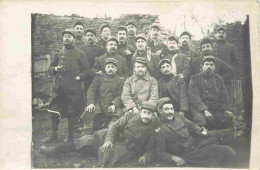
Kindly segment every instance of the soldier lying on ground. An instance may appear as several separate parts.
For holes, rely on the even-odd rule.
[[[122,110],[123,104],[121,98],[122,89],[123,89],[124,78],[120,77],[116,74],[118,66],[118,61],[113,58],[107,58],[105,61],[105,71],[106,71],[105,75],[97,75],[94,79],[89,88],[87,94],[87,106],[84,113],[79,117],[82,119],[84,126],[84,132],[87,136],[87,134],[91,134],[95,131],[105,128],[113,122],[114,122],[124,115]],[[98,117],[98,119],[94,122],[93,121],[94,117]],[[93,123],[96,125],[100,125],[93,127]]]
[[[156,160],[160,160],[165,161],[169,163],[174,163],[178,166],[192,166],[215,167],[226,167],[234,163],[236,153],[231,147],[217,144],[217,141],[213,134],[207,133],[206,129],[200,127],[196,124],[190,121],[177,113],[174,112],[173,102],[168,98],[163,98],[158,101],[157,107],[161,122],[160,127],[155,130],[155,146],[154,155]]]
[[[154,115],[155,110],[155,106],[150,104],[149,102],[143,102],[142,107],[140,114],[136,114],[132,112],[128,112],[122,117],[117,121],[110,126],[109,129],[105,129],[97,131],[92,135],[87,135],[77,139],[73,143],[63,144],[56,147],[50,147],[42,146],[40,151],[44,154],[49,155],[54,155],[60,153],[79,151],[87,153],[92,152],[98,153],[98,166],[105,167],[112,167],[118,163],[122,163],[129,160],[133,158],[139,158],[139,164],[146,164],[151,158],[152,149],[146,147],[148,142],[152,140],[149,139],[154,135],[154,131],[158,123],[158,117]]]

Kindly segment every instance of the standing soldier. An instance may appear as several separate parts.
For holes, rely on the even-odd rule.
[[[74,26],[75,39],[74,46],[79,49],[79,48],[85,44],[83,40],[84,30],[84,24],[81,22],[79,21],[75,23]]]
[[[118,76],[116,73],[118,65],[118,61],[113,58],[107,58],[105,61],[105,67],[106,73],[103,75],[99,75],[95,77],[88,90],[87,95],[87,106],[84,113],[80,116],[83,121],[84,125],[86,134],[91,134],[95,131],[100,129],[105,128],[110,124],[118,119],[124,115],[122,110],[123,106],[121,99],[122,88],[123,89],[124,78]],[[93,127],[93,119],[95,119],[98,124],[104,127]]]
[[[149,33],[149,37],[147,41],[147,46],[151,48],[151,52],[154,54],[159,50],[161,50],[165,45],[159,40],[160,30],[160,25],[156,23],[153,23],[151,26],[150,32]]]
[[[160,66],[160,70],[162,74],[162,77],[158,80],[158,84],[159,98],[169,97],[173,102],[174,107],[177,112],[181,115],[184,116],[189,110],[189,102],[188,93],[185,81],[183,79],[179,79],[172,73],[172,69],[171,62],[169,59],[162,59],[159,64]]]
[[[84,81],[88,75],[91,71],[89,66],[88,61],[84,53],[73,46],[73,42],[75,37],[73,30],[66,30],[62,33],[63,37],[63,42],[64,48],[57,54],[52,62],[49,67],[49,73],[53,76],[55,76],[55,81],[52,93],[52,100],[50,101],[49,108],[50,113],[52,113],[52,129],[51,136],[43,142],[49,143],[57,140],[57,131],[60,118],[68,118],[68,134],[64,142],[73,141],[73,133],[74,125],[76,121],[76,117],[80,115],[84,110],[85,105],[84,102],[84,97],[83,90],[81,86],[81,81]]]
[[[172,73],[174,74],[181,79],[188,80],[190,76],[190,63],[189,58],[185,55],[181,53],[178,52],[178,41],[175,36],[171,36],[167,38],[167,47],[162,49],[162,50],[157,51],[156,55],[159,60],[166,58],[170,60],[171,61]]]
[[[107,24],[103,24],[101,27],[101,39],[99,41],[100,46],[104,48],[105,49],[107,44],[107,40],[110,35],[110,26]]]
[[[145,58],[148,61],[147,68],[148,71],[151,76],[156,78],[157,80],[159,77],[159,67],[158,65],[159,61],[157,61],[157,59],[154,54],[152,54],[151,50],[147,45],[147,40],[145,36],[146,35],[140,34],[136,36],[135,40],[137,49],[136,51],[133,55],[132,59],[132,63],[134,63],[136,58],[139,57]],[[133,65],[131,69],[132,71],[133,67]]]
[[[105,72],[105,60],[108,58],[113,58],[117,60],[118,62],[118,66],[117,73],[120,77],[124,77],[125,78],[129,75],[128,68],[126,61],[126,59],[120,55],[117,54],[117,50],[118,42],[117,38],[113,36],[110,36],[109,38],[108,36],[106,48],[106,53],[101,56],[97,58],[96,57],[95,63],[93,69],[97,74],[104,74]]]
[[[128,44],[127,40],[126,42],[127,34],[127,28],[123,26],[119,26],[118,29],[117,37],[119,42],[117,50],[118,54],[124,57],[125,57],[126,60],[128,65],[128,69],[129,71],[132,65],[132,57],[135,51],[135,47],[132,46]],[[131,76],[130,74],[127,76]]]
[[[133,20],[131,20],[127,22],[127,26],[126,24],[128,34],[127,43],[135,48],[136,51],[135,37],[136,39],[137,31],[137,23]]]
[[[132,77],[127,78],[124,84],[122,93],[121,98],[127,110],[135,113],[139,113],[140,108],[143,102],[146,101],[150,102],[151,104],[156,105],[157,99],[158,101],[158,87],[156,79],[150,76],[147,72],[147,66],[148,62],[146,58],[140,57],[139,57],[135,59],[134,66],[134,73]]]
[[[190,61],[195,58],[200,56],[199,54],[190,48],[191,34],[189,32],[185,31],[180,35],[180,53],[185,54],[190,60]]]

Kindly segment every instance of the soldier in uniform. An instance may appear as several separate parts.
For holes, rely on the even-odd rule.
[[[201,127],[175,112],[173,107],[174,103],[168,97],[159,99],[157,108],[160,116],[161,123],[159,127],[155,131],[158,133],[155,133],[155,147],[154,154],[156,160],[161,160],[169,163],[173,163],[178,166],[188,166],[192,167],[196,166],[211,167],[228,167],[234,163],[236,154],[234,150],[230,147],[225,145],[218,145],[215,137],[211,135],[211,131],[207,131],[206,129]]]
[[[184,116],[189,110],[189,104],[188,91],[186,85],[186,84],[183,79],[179,79],[172,73],[172,69],[170,60],[168,59],[162,59],[159,64],[160,66],[160,70],[162,74],[162,77],[158,80],[158,84],[159,98],[169,97],[173,102],[175,110],[181,115]]]
[[[191,34],[189,32],[185,31],[180,35],[180,40],[179,38],[180,44],[180,53],[185,54],[190,60],[190,61],[195,58],[201,56],[198,53],[190,48]]]
[[[150,138],[154,135],[155,129],[158,124],[158,118],[154,115],[155,106],[147,102],[143,102],[142,107],[139,114],[135,114],[132,112],[128,112],[122,117],[117,121],[110,126],[109,129],[105,129],[97,131],[92,135],[83,136],[77,139],[72,143],[65,144],[54,147],[50,147],[44,146],[41,147],[41,153],[48,155],[52,155],[56,154],[76,151],[83,152],[89,155],[98,153],[98,167],[111,167],[129,160],[133,158],[139,158],[139,163],[143,165],[150,161],[151,157],[152,151],[150,147],[146,147],[151,140]]]
[[[85,44],[83,39],[84,31],[84,24],[82,22],[78,21],[74,24],[73,29],[74,27],[75,39],[74,46],[79,49],[79,48]]]
[[[132,57],[135,51],[135,47],[132,46],[128,44],[127,40],[126,42],[127,36],[127,28],[123,26],[119,26],[117,30],[118,31],[117,36],[119,42],[117,50],[117,53],[122,56],[125,57],[126,60],[128,65],[128,70],[130,70],[132,66]],[[127,76],[131,76],[129,71],[129,75]]]
[[[99,41],[99,45],[105,49],[107,44],[107,40],[110,35],[110,26],[108,24],[104,24],[102,25],[101,26],[101,39]]]
[[[123,103],[127,110],[135,113],[139,113],[140,108],[143,102],[146,101],[150,102],[150,103],[155,105],[158,99],[158,87],[156,79],[150,76],[147,72],[147,66],[148,62],[146,58],[140,57],[139,57],[135,59],[134,68],[134,73],[132,77],[127,78],[125,82],[124,81],[123,91],[121,97]]]
[[[95,63],[92,70],[96,72],[98,74],[104,74],[105,72],[105,60],[108,58],[113,58],[117,60],[118,62],[118,66],[117,73],[120,77],[124,77],[125,78],[129,75],[128,68],[126,61],[126,59],[122,56],[117,54],[117,50],[118,42],[117,38],[113,36],[110,36],[109,38],[108,36],[106,48],[106,53],[101,56],[96,58]]]
[[[216,55],[213,51],[213,46],[212,41],[208,38],[203,38],[201,41],[200,46],[202,53],[202,55],[192,60],[191,65],[191,75],[195,75],[200,73],[202,71],[203,61],[203,57],[205,56],[212,55],[216,57],[215,60],[215,73],[220,75],[224,79],[225,83],[229,83],[234,74],[234,70],[226,63],[214,55]]]
[[[55,81],[52,93],[52,99],[49,105],[49,110],[52,114],[52,129],[51,136],[43,142],[49,143],[57,140],[57,131],[59,122],[61,118],[68,118],[68,134],[65,140],[65,142],[73,140],[73,130],[77,115],[78,117],[83,112],[85,107],[83,90],[81,86],[81,81],[83,81],[91,74],[91,70],[89,66],[88,61],[84,53],[73,46],[73,42],[75,37],[73,30],[66,30],[62,33],[63,37],[63,43],[64,47],[54,58],[49,67],[49,71],[50,75],[55,76]]]
[[[216,58],[212,56],[205,56],[203,59],[203,71],[199,74],[196,75],[191,78],[189,86],[190,107],[190,111],[193,117],[193,121],[199,125],[205,126],[210,130],[212,130],[212,134],[216,135],[220,140],[227,139],[223,141],[224,143],[230,141],[234,137],[236,130],[236,121],[231,111],[230,113],[230,108],[228,94],[222,77],[214,73],[215,68],[215,64]]]
[[[94,131],[105,128],[110,124],[118,119],[123,116],[123,110],[122,112],[123,104],[121,98],[122,89],[123,89],[124,78],[120,77],[116,74],[118,62],[115,58],[107,58],[105,61],[105,66],[106,74],[102,75],[97,75],[94,79],[89,88],[87,94],[87,106],[84,113],[79,117],[83,120],[86,134],[92,134]],[[93,127],[93,119],[95,120],[94,124],[99,126]]]
[[[154,54],[159,50],[161,50],[165,45],[159,40],[160,30],[160,25],[156,23],[153,23],[151,26],[151,28],[149,34],[149,38],[147,40],[147,46],[151,48],[151,52]]]
[[[133,20],[129,20],[126,25],[128,34],[127,43],[135,48],[136,51],[135,37],[136,39],[137,31],[137,23]]]
[[[190,62],[189,58],[185,55],[181,53],[178,52],[178,41],[175,36],[171,36],[167,38],[167,47],[160,50],[156,52],[156,55],[159,60],[166,58],[170,60],[171,62],[172,69],[172,73],[174,74],[181,79],[188,80],[190,76]]]
[[[136,58],[139,57],[145,58],[148,61],[147,68],[148,71],[151,76],[156,78],[157,80],[159,77],[159,66],[158,64],[159,62],[154,54],[152,54],[151,50],[147,45],[147,41],[145,35],[141,34],[140,34],[136,36],[135,40],[137,49],[136,51],[133,55],[132,59],[132,63],[134,63]],[[133,69],[133,66],[132,67]]]

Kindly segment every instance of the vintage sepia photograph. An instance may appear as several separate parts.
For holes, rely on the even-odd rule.
[[[211,5],[197,8],[190,6],[182,6],[176,2],[169,3],[171,7],[160,12],[156,11],[156,7],[161,8],[160,4],[150,5],[144,2],[132,4],[125,2],[123,8],[133,8],[133,12],[117,10],[121,7],[102,3],[98,7],[92,3],[88,3],[90,11],[75,11],[31,12],[31,49],[32,111],[31,168],[145,168],[180,167],[191,168],[195,167],[208,168],[250,168],[251,139],[252,133],[252,106],[253,98],[250,41],[250,23],[252,19],[249,14],[235,10],[220,12]],[[136,12],[135,7],[141,10]]]

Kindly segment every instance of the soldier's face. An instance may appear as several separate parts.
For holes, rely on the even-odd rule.
[[[114,64],[110,63],[108,63],[107,65],[106,63],[105,70],[108,75],[114,75],[116,73],[117,69],[117,68]]]
[[[226,32],[222,30],[219,30],[216,34],[216,38],[219,40],[225,40],[227,36]]]
[[[150,33],[151,38],[154,39],[158,39],[160,32],[161,31],[157,28],[151,28]]]
[[[64,34],[63,39],[63,43],[65,46],[70,45],[72,45],[74,41],[74,37],[70,34]]]
[[[153,113],[153,112],[147,109],[143,108],[143,110],[142,108],[140,113],[141,119],[143,123],[147,123],[151,122],[154,114]]]
[[[137,31],[136,27],[133,25],[131,24],[127,26],[127,30],[130,36],[135,36]]]
[[[108,54],[109,53],[115,53],[117,50],[117,43],[114,41],[111,41],[107,42],[107,46],[106,46]]]
[[[125,42],[127,37],[126,32],[125,30],[120,30],[122,31],[118,31],[118,38],[119,42]]]
[[[140,63],[136,62],[135,61],[134,68],[134,73],[138,76],[144,76],[146,73],[147,67],[144,65]]]
[[[202,67],[204,74],[206,74],[208,76],[212,75],[213,71],[214,73],[215,67],[215,63],[212,61],[205,61]]]
[[[172,67],[171,66],[169,63],[166,63],[162,64],[160,69],[163,74],[166,75],[170,74],[171,72]]]
[[[110,36],[110,29],[108,27],[104,27],[106,28],[103,28],[102,33],[102,38],[108,38],[106,37]]]
[[[77,36],[81,36],[81,38],[84,33],[84,29],[82,25],[77,25],[74,27],[74,31],[76,35]]]
[[[190,39],[188,35],[182,35],[180,38],[180,42],[182,46],[188,46],[190,41]]]
[[[209,55],[213,49],[210,43],[205,43],[207,44],[203,44],[201,47],[202,53],[206,54],[204,55],[208,54]]]
[[[167,46],[170,51],[173,51],[177,49],[178,47],[178,43],[177,42],[173,40],[174,41],[167,41]]]
[[[162,118],[166,120],[172,120],[174,115],[174,109],[173,105],[169,103],[170,104],[164,104],[162,107],[161,112],[160,110],[161,118]]]
[[[136,44],[137,50],[141,51],[145,50],[147,45],[146,41],[140,38],[138,40],[137,38]]]
[[[86,35],[86,39],[89,44],[94,44],[96,38],[95,34],[91,32],[87,32]]]

